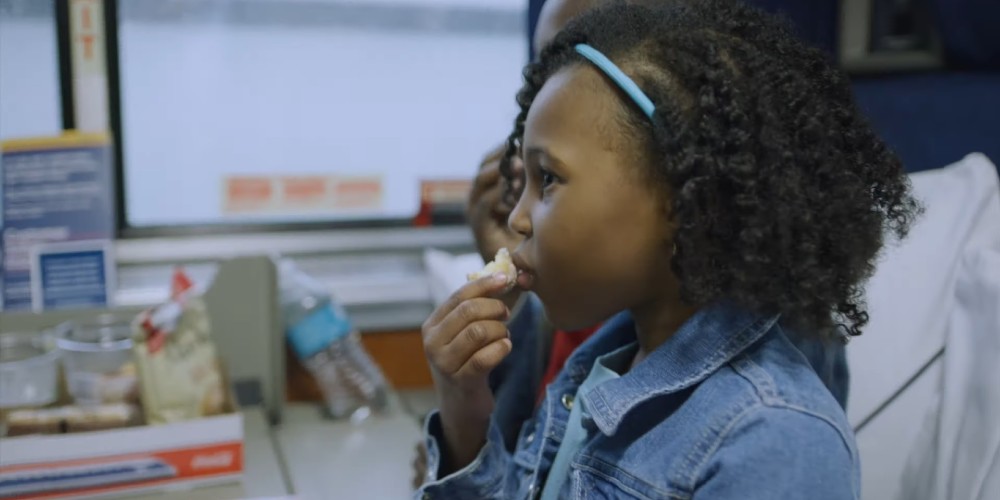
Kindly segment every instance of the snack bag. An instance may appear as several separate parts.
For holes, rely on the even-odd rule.
[[[173,278],[171,298],[168,302],[140,314],[133,324],[134,359],[139,373],[142,404],[148,424],[162,424],[222,413],[225,409],[225,389],[219,366],[215,345],[212,341],[210,322],[204,302],[182,270],[177,269]]]

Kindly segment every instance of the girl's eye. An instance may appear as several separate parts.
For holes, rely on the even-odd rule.
[[[547,170],[542,169],[540,173],[541,177],[541,185],[544,190],[557,181],[556,176],[550,172],[546,171]]]

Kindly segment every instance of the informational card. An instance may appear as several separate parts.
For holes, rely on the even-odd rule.
[[[116,286],[115,263],[113,252],[113,243],[109,240],[95,240],[37,245],[32,250],[31,270],[32,300],[32,309],[37,312],[55,310],[90,308],[112,308]]]
[[[70,241],[93,240],[111,240],[114,236],[114,199],[112,187],[112,149],[108,134],[86,134],[69,132],[60,136],[9,140],[0,143],[2,206],[0,213],[0,252],[2,256],[2,305],[5,311],[32,309],[31,257],[34,246]]]

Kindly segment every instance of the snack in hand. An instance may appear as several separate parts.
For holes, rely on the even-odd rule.
[[[516,283],[518,271],[512,260],[508,250],[502,247],[498,251],[493,261],[486,264],[484,268],[478,272],[472,273],[467,276],[468,280],[471,281],[499,273],[505,274],[508,280],[505,292],[512,290]]]

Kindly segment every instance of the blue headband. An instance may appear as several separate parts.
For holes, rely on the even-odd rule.
[[[636,83],[617,67],[614,63],[603,54],[588,44],[576,44],[575,51],[588,60],[604,73],[620,87],[639,107],[648,118],[652,119],[655,108],[654,104],[639,87]]]

